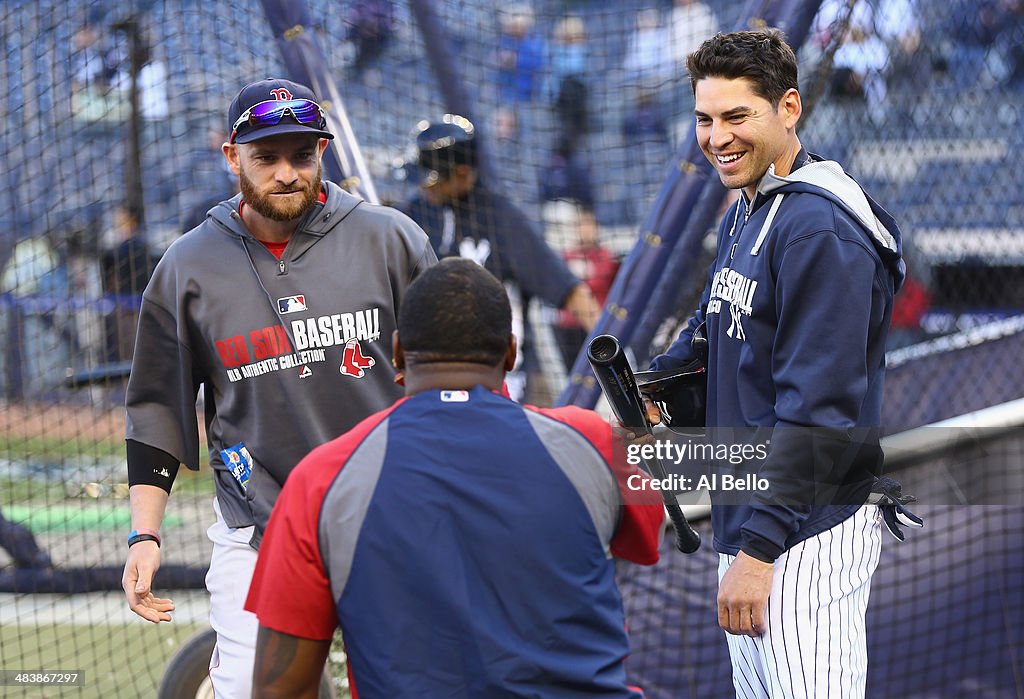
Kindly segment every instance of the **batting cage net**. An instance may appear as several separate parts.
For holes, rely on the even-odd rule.
[[[668,239],[659,228],[675,175],[699,172],[686,147],[693,139],[692,97],[684,57],[714,32],[760,26],[759,17],[776,16],[799,47],[805,108],[800,137],[810,151],[841,162],[902,225],[910,276],[894,315],[885,425],[889,436],[1013,401],[1024,395],[1024,283],[1024,172],[1021,97],[1024,81],[1024,3],[906,0],[539,0],[495,5],[484,0],[216,0],[8,0],[0,5],[4,68],[0,73],[0,329],[0,670],[80,672],[79,696],[155,696],[171,656],[208,627],[204,576],[211,548],[204,529],[213,521],[211,474],[180,470],[168,507],[157,587],[178,604],[174,623],[151,627],[129,611],[119,588],[129,522],[122,405],[142,290],[163,250],[237,189],[219,150],[227,135],[226,105],[244,83],[270,75],[334,84],[332,114],[351,126],[352,138],[336,140],[360,172],[343,171],[347,188],[399,207],[417,192],[413,129],[452,111],[473,118],[480,143],[482,179],[512,201],[615,319],[628,315],[618,299],[641,279],[659,291],[644,310],[652,331],[629,345],[638,366],[663,349],[693,309],[711,255],[712,229],[730,197],[709,187],[698,203],[707,220],[680,220],[693,244],[664,277],[637,271],[633,252]],[[935,427],[939,449],[909,461],[903,482],[920,496],[926,529],[884,549],[869,607],[870,697],[1023,697],[1022,638],[1020,428],[980,439],[944,439],[963,427]],[[701,552],[689,558],[668,550],[657,568],[620,568],[633,648],[628,669],[650,697],[718,697],[730,694],[727,650],[715,619],[716,564],[705,519]],[[552,299],[523,288],[530,350],[524,361],[527,401],[551,405],[566,387],[587,332]],[[347,697],[341,652],[332,655],[333,692]],[[41,689],[3,686],[3,696],[40,696]],[[301,37],[308,51],[288,56]]]

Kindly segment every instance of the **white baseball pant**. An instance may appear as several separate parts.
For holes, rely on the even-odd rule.
[[[756,638],[726,633],[737,699],[861,699],[865,696],[867,669],[865,615],[869,597],[871,577],[878,563],[881,546],[881,515],[877,506],[865,506],[843,522],[792,547],[776,560],[766,616],[766,631]],[[720,553],[719,582],[735,557]]]
[[[248,545],[253,533],[253,527],[232,529],[226,525],[215,497],[214,508],[218,520],[206,530],[208,537],[213,543],[213,551],[206,582],[210,597],[210,624],[217,634],[217,640],[210,664],[210,675],[216,699],[248,699],[252,694],[252,681],[258,624],[257,616],[243,609],[256,564],[257,552]]]

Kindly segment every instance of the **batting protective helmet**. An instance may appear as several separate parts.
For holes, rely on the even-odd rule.
[[[445,114],[440,121],[433,122],[421,121],[417,126],[415,137],[418,153],[418,162],[423,178],[421,184],[430,186],[449,177],[457,165],[468,165],[475,168],[477,164],[477,153],[475,141],[475,127],[467,118],[452,114]]]

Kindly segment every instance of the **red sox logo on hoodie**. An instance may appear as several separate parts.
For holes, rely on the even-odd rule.
[[[329,347],[339,347],[342,355],[338,371],[342,376],[363,379],[376,362],[369,350],[364,350],[361,342],[377,342],[381,335],[380,310],[377,306],[353,311],[312,317],[303,317],[289,321],[290,327],[278,324],[216,340],[215,345],[230,382],[251,379],[272,372],[289,369],[297,369],[299,379],[306,379],[314,374],[309,364],[327,361]],[[277,299],[277,312],[284,318],[293,318],[296,313],[309,310],[307,294],[298,294]]]
[[[356,339],[351,339],[346,343],[340,368],[340,373],[347,376],[351,376],[357,378],[362,378],[365,374],[365,369],[375,366],[375,361],[372,357],[364,355],[362,352],[360,342]]]

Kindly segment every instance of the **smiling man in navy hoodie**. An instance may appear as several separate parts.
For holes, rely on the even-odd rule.
[[[682,366],[697,357],[690,340],[703,322],[708,337],[706,421],[711,439],[767,443],[767,458],[743,466],[768,485],[740,499],[712,492],[714,547],[720,553],[718,619],[727,635],[738,697],[864,697],[867,664],[864,620],[871,578],[880,554],[880,508],[864,505],[883,461],[878,442],[886,341],[894,297],[905,275],[898,225],[835,163],[806,152],[795,131],[802,112],[795,55],[778,30],[769,30],[715,35],[688,57],[687,66],[694,91],[697,141],[725,186],[742,192],[719,226],[717,254],[696,315],[666,353],[654,359],[653,370]],[[714,464],[720,472],[736,465]]]

